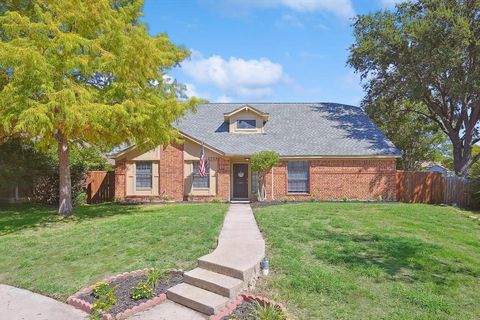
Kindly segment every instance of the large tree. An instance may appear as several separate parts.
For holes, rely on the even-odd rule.
[[[192,100],[183,101],[183,87],[174,81],[165,80],[167,72],[187,57],[189,52],[173,44],[165,34],[149,35],[145,24],[140,20],[143,0],[97,0],[93,1],[75,0],[7,0],[0,3],[0,132],[3,137],[23,137],[47,148],[53,145],[58,149],[60,185],[59,204],[59,214],[68,215],[72,214],[72,202],[69,160],[69,150],[72,143],[85,143],[109,147],[125,142],[141,144],[146,148],[158,144],[168,144],[178,136],[171,124],[196,102]]]
[[[426,108],[421,105],[416,105],[408,101],[404,101],[399,105],[377,101],[375,104],[369,103],[364,110],[401,152],[402,157],[397,163],[398,168],[404,170],[419,170],[425,162],[438,161],[442,159],[447,139],[434,122],[422,115],[409,110],[422,110],[426,113]]]
[[[480,158],[480,154],[472,155],[473,145],[480,141],[479,129],[480,107],[480,0],[419,0],[399,4],[394,11],[382,11],[357,17],[353,24],[355,41],[351,48],[348,62],[361,76],[364,81],[367,93],[363,105],[380,105],[378,101],[389,104],[394,108],[406,101],[414,102],[421,107],[409,110],[425,117],[434,122],[443,133],[452,141],[455,172],[460,175],[466,175],[470,166]]]

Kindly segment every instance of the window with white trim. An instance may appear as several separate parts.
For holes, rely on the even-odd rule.
[[[309,193],[309,161],[288,161],[288,193]]]
[[[135,166],[136,168],[136,190],[150,190],[152,187],[152,162],[147,162],[143,161],[141,162],[136,162]]]
[[[192,184],[193,188],[209,188],[210,186],[210,169],[207,163],[206,174],[204,177],[200,176],[199,171],[199,161],[193,161],[193,173],[192,175],[193,179]]]
[[[238,130],[239,129],[243,130],[248,129],[256,129],[256,120],[252,120],[238,119],[236,125]]]

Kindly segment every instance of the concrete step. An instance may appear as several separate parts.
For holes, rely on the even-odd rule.
[[[184,274],[184,281],[187,283],[206,290],[213,292],[232,299],[238,295],[242,289],[243,285],[243,281],[239,279],[228,276],[200,268],[196,268]]]
[[[226,306],[229,301],[229,299],[223,296],[217,294],[186,283],[182,283],[170,288],[167,292],[168,299],[205,314],[212,315],[218,312]]]
[[[198,259],[198,267],[217,273],[227,276],[231,277],[236,278],[243,281],[248,280],[244,273],[236,268],[227,266],[221,263],[220,263],[210,260],[207,258],[201,257],[203,258]]]

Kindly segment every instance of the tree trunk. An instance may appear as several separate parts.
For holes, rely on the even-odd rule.
[[[59,215],[68,216],[72,215],[73,211],[72,202],[72,195],[71,178],[69,160],[69,150],[68,141],[62,135],[58,135],[57,139],[58,141],[59,172],[59,206],[58,213]]]

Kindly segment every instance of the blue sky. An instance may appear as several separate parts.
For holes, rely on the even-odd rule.
[[[353,41],[351,19],[354,15],[387,8],[392,8],[395,0],[145,0],[144,20],[149,26],[150,34],[167,33],[172,41],[191,50],[191,58],[169,74],[188,86],[187,94],[207,99],[212,102],[334,102],[358,105],[363,95],[358,76],[347,66],[348,48]]]

